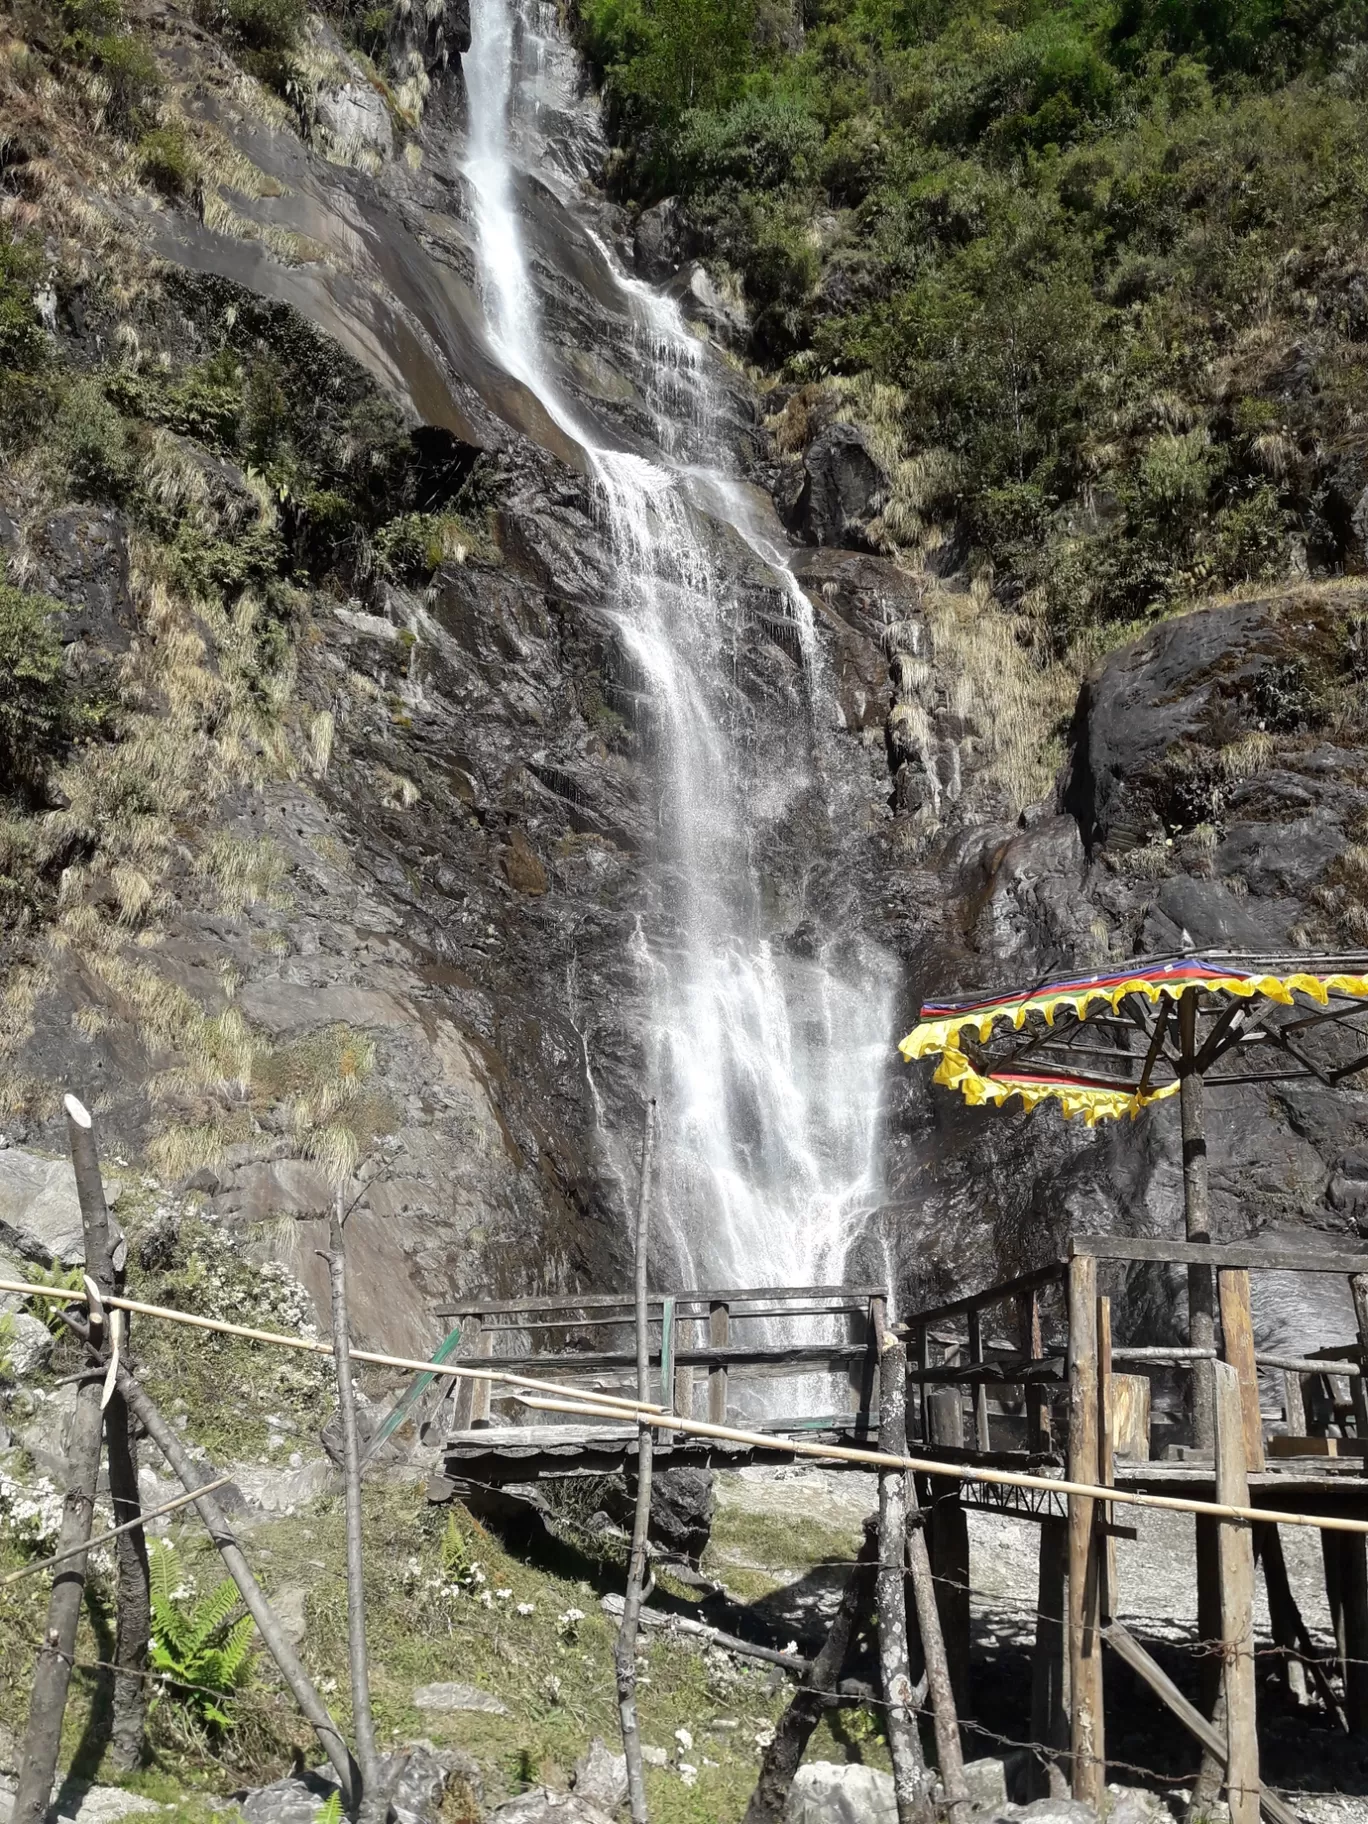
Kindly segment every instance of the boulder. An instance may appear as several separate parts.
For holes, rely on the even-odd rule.
[[[610,1814],[576,1793],[558,1792],[546,1787],[535,1787],[498,1806],[488,1814],[490,1824],[545,1824],[613,1824]]]
[[[964,1764],[965,1785],[972,1808],[979,1813],[998,1813],[1008,1805],[1006,1770],[1003,1760],[993,1757],[984,1757]]]
[[[80,1266],[84,1259],[84,1240],[73,1167],[69,1160],[50,1158],[16,1147],[0,1150],[0,1246],[29,1261],[42,1265]]]
[[[439,1824],[449,1771],[436,1754],[423,1744],[410,1744],[399,1753],[381,1758],[381,1780],[389,1792],[392,1824]]]
[[[576,1765],[573,1784],[576,1796],[612,1814],[624,1803],[628,1794],[628,1780],[625,1754],[615,1754],[607,1747],[602,1738],[595,1737],[584,1755]]]
[[[0,1332],[0,1377],[19,1382],[26,1379],[47,1363],[54,1345],[54,1336],[39,1319],[24,1312],[7,1314]]]
[[[678,274],[669,289],[687,320],[703,327],[723,347],[739,351],[747,346],[750,336],[750,323],[741,295],[717,282],[701,263],[695,263]]]
[[[808,446],[803,458],[805,478],[793,515],[791,529],[810,544],[868,550],[871,545],[866,527],[882,507],[889,479],[869,450],[865,434],[854,425],[839,420],[823,428]]]
[[[712,1470],[677,1465],[658,1471],[653,1478],[651,1493],[651,1534],[667,1550],[697,1562],[707,1546],[715,1509]]]
[[[635,264],[640,275],[650,283],[666,283],[686,258],[688,241],[687,226],[679,199],[671,196],[642,211],[636,223],[633,245]]]
[[[803,1764],[795,1775],[784,1814],[784,1824],[896,1824],[897,1812],[892,1775],[859,1763],[844,1764],[820,1761]]]
[[[495,1696],[469,1684],[457,1682],[440,1682],[414,1688],[411,1701],[417,1710],[434,1713],[477,1712],[498,1715],[508,1715],[507,1706]]]
[[[238,1792],[234,1797],[249,1824],[312,1824],[322,1808],[338,1789],[335,1782],[318,1773],[307,1772],[274,1782],[262,1788]]]

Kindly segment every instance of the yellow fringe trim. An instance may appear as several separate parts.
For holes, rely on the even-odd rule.
[[[1176,1081],[1146,1092],[1143,1098],[1131,1090],[1046,1082],[1018,1082],[980,1074],[964,1054],[951,1047],[946,1049],[934,1074],[934,1082],[958,1090],[970,1106],[983,1106],[990,1102],[998,1106],[1017,1095],[1028,1112],[1045,1100],[1058,1101],[1066,1118],[1081,1114],[1089,1127],[1100,1119],[1135,1118],[1142,1108],[1177,1093],[1180,1086]]]
[[[999,1021],[1010,1020],[1019,1031],[1030,1013],[1041,1013],[1049,1026],[1060,1007],[1071,1008],[1083,1018],[1096,1002],[1105,1002],[1115,1011],[1126,995],[1141,994],[1156,1004],[1164,996],[1176,1001],[1188,986],[1250,999],[1258,995],[1292,1006],[1294,993],[1303,993],[1324,1007],[1332,990],[1368,999],[1368,976],[1341,974],[1322,976],[1298,971],[1286,977],[1215,977],[1196,982],[1180,979],[1132,979],[1109,985],[1027,997],[979,1011],[921,1023],[898,1046],[906,1062],[949,1051],[966,1028],[976,1032],[980,1042],[986,1041]]]

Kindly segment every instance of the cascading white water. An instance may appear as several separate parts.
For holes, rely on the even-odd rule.
[[[555,182],[555,157],[537,128],[546,88],[548,47],[557,48],[552,10],[535,0],[475,0],[465,74],[470,112],[467,163],[490,346],[506,371],[534,394],[555,425],[585,451],[615,567],[615,617],[650,701],[659,757],[658,911],[643,907],[634,945],[652,1006],[651,1089],[661,1106],[657,1202],[687,1284],[759,1285],[837,1280],[860,1219],[878,1202],[877,1125],[891,1019],[891,972],[873,950],[845,942],[838,968],[833,944],[784,944],[755,852],[805,801],[821,803],[825,789],[820,751],[837,713],[821,690],[811,608],[718,434],[706,353],[671,302],[625,274],[590,226],[584,228],[637,331],[637,390],[655,416],[655,459],[612,447],[569,397],[544,331],[517,198],[522,172]],[[743,609],[716,580],[714,555],[701,529],[705,517],[732,529],[787,598],[809,679],[801,763],[764,764],[731,675]],[[572,204],[577,172],[560,168],[561,192]]]

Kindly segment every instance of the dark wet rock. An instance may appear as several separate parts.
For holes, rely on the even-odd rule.
[[[642,211],[636,222],[633,241],[635,264],[640,275],[650,283],[665,284],[689,255],[690,237],[686,218],[678,198],[669,197]]]
[[[706,1547],[715,1510],[712,1471],[707,1469],[679,1466],[660,1469],[653,1478],[651,1492],[651,1535],[666,1549],[697,1562]]]
[[[79,506],[66,508],[49,517],[30,537],[28,586],[61,602],[65,611],[54,619],[54,628],[65,647],[78,649],[95,661],[125,652],[138,625],[130,596],[127,529],[121,515],[109,509]]]
[[[807,542],[821,546],[868,547],[867,527],[881,507],[888,479],[870,452],[864,433],[853,425],[837,422],[820,431],[803,453],[805,480],[790,522],[792,531]]]

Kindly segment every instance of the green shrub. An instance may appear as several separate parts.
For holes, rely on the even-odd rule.
[[[162,1681],[156,1702],[173,1701],[206,1733],[221,1733],[233,1729],[232,1702],[251,1682],[254,1674],[253,1622],[247,1614],[233,1619],[240,1605],[239,1591],[230,1577],[201,1597],[181,1585],[182,1571],[175,1551],[164,1541],[154,1541],[149,1555],[152,1618],[151,1665]]]
[[[41,271],[38,250],[27,242],[14,239],[4,226],[0,224],[0,368],[29,373],[41,366],[47,351],[47,340],[33,301],[33,293]]]
[[[97,379],[88,376],[62,389],[48,447],[51,461],[64,465],[68,484],[77,497],[116,502],[124,500],[134,479],[136,457],[129,425]]]
[[[192,189],[197,171],[194,155],[182,130],[173,126],[155,130],[142,136],[137,148],[140,173],[145,180],[169,199],[178,199]]]
[[[136,132],[149,113],[161,89],[161,75],[154,56],[145,42],[129,31],[107,33],[94,41],[91,57],[93,66],[109,85],[110,97],[106,107],[106,119],[113,130],[127,135]]]
[[[0,582],[0,771],[6,779],[30,783],[42,775],[44,761],[63,740],[68,722],[61,645],[50,621],[61,605],[49,599]]]

